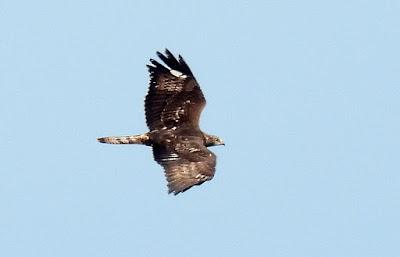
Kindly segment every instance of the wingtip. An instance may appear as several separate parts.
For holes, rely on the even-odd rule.
[[[183,192],[184,191],[173,189],[175,188],[169,187],[168,188],[168,194],[173,194],[174,196],[178,195],[178,194]]]
[[[164,56],[160,51],[156,51],[157,56],[162,59]]]
[[[179,54],[178,57],[179,63],[183,65],[188,66],[186,62],[183,57]]]
[[[165,54],[168,56],[173,56],[172,52],[167,48],[165,48]]]
[[[149,60],[150,64],[145,65],[149,68],[160,68],[165,67],[157,61],[151,58]]]

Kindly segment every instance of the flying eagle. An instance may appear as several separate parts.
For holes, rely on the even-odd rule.
[[[163,166],[168,184],[169,193],[177,194],[185,191],[193,186],[198,185],[212,179],[215,173],[216,157],[207,147],[225,144],[219,137],[202,132],[199,126],[199,118],[206,101],[199,85],[189,67],[181,56],[177,60],[169,50],[165,48],[165,54],[157,52],[158,57],[163,61],[165,66],[152,58],[147,66],[150,74],[150,83],[148,93],[145,99],[145,115],[149,132],[140,135],[103,137],[97,139],[100,143],[117,144],[141,144],[153,147],[154,160]]]

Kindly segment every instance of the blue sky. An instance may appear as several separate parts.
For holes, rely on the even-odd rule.
[[[130,1],[4,1],[0,1],[0,114],[1,118],[0,179],[0,256],[143,256],[228,257],[351,256],[399,256],[400,176],[399,150],[400,112],[400,2],[395,0],[371,1]],[[143,100],[147,90],[148,75],[144,64],[164,47],[184,56],[198,79],[208,102],[202,116],[202,130],[222,136],[227,146],[211,148],[218,156],[217,172],[214,180],[178,196],[168,195],[162,168],[152,160],[151,150],[142,146],[115,146],[98,144],[95,139],[100,136],[145,133]]]

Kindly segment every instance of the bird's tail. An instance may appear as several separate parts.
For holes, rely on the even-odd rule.
[[[113,136],[107,137],[97,138],[97,142],[98,141],[102,143],[113,144],[139,144],[150,145],[150,141],[149,137],[147,133],[139,135],[123,136]]]

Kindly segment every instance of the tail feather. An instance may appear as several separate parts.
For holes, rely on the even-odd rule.
[[[150,145],[149,138],[150,137],[146,134],[142,134],[142,135],[120,136],[113,136],[107,137],[97,138],[97,142],[98,141],[102,143],[113,144],[139,144]]]

